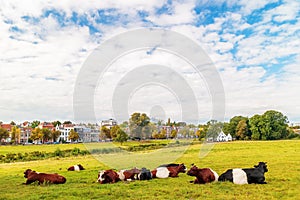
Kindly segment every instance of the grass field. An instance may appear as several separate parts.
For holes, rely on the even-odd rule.
[[[103,185],[96,183],[98,170],[111,168],[110,163],[122,163],[127,166],[131,159],[140,156],[139,164],[152,169],[154,160],[159,160],[159,162],[167,161],[168,153],[173,153],[178,151],[182,152],[182,147],[175,147],[167,151],[161,150],[154,154],[144,153],[134,153],[123,158],[121,154],[111,155],[112,161],[100,162],[102,157],[95,157],[91,155],[86,156],[62,158],[55,158],[37,161],[9,163],[0,164],[0,199],[299,199],[300,183],[300,140],[292,140],[288,141],[256,141],[221,143],[216,144],[212,150],[204,158],[199,158],[199,151],[202,144],[195,144],[188,147],[175,162],[184,163],[189,167],[192,162],[199,167],[209,167],[215,170],[219,175],[229,168],[242,167],[251,167],[261,161],[267,161],[269,172],[265,173],[267,185],[237,185],[227,182],[221,182],[202,185],[195,185],[188,182],[195,179],[185,174],[180,174],[179,178],[155,179],[148,181],[122,182],[114,184]],[[59,173],[67,178],[67,182],[62,185],[46,185],[38,186],[37,184],[23,185],[25,181],[23,173],[28,167],[40,172]],[[61,149],[71,149],[75,147],[85,149],[85,144],[73,144],[71,145],[47,145],[33,146],[41,149],[36,149],[31,146],[20,146],[14,147],[0,146],[0,152],[18,153],[18,152],[39,150],[40,151],[53,151],[58,147]],[[66,170],[70,165],[81,163],[87,170],[79,172],[70,172]],[[106,147],[110,144],[102,144]]]

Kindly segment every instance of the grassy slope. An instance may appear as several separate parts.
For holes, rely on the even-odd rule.
[[[264,142],[242,142],[222,143],[216,144],[207,156],[200,159],[199,154],[200,144],[191,146],[176,162],[183,162],[187,165],[194,163],[200,167],[210,167],[220,174],[229,168],[238,167],[251,167],[259,161],[267,161],[269,170],[266,174],[267,185],[235,185],[231,183],[216,183],[204,185],[196,185],[188,183],[195,178],[181,173],[179,178],[157,179],[149,181],[137,181],[128,183],[120,182],[116,184],[102,185],[96,183],[97,175],[98,170],[110,168],[101,163],[92,156],[57,159],[18,163],[4,164],[0,164],[0,199],[89,199],[298,199],[298,195],[300,187],[300,141],[266,141]],[[22,174],[26,168],[31,168],[38,171],[49,172],[56,172],[63,175],[67,178],[67,183],[63,185],[48,185],[38,186],[36,183],[28,186],[21,184],[26,181]],[[70,165],[80,163],[88,169],[86,171],[78,172],[69,172],[65,169]],[[151,163],[147,162],[147,157],[145,157],[145,166],[150,168]],[[16,151],[23,150],[21,148]],[[43,147],[48,148],[48,145]]]

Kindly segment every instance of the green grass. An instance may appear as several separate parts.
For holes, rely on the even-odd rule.
[[[200,144],[191,145],[186,151],[180,147],[172,148],[172,150],[165,148],[158,151],[153,151],[145,153],[132,153],[114,154],[109,161],[103,161],[100,157],[96,157],[92,155],[75,157],[61,158],[55,158],[37,161],[0,164],[0,199],[299,199],[300,181],[300,140],[291,140],[289,141],[256,141],[221,143],[216,144],[208,154],[204,157],[199,158]],[[111,184],[103,185],[96,183],[98,170],[110,168],[112,162],[116,169],[128,167],[135,157],[140,157],[135,161],[139,164],[151,169],[158,163],[162,164],[171,160],[173,154],[179,156],[174,162],[184,162],[188,167],[191,163],[195,163],[199,167],[209,167],[215,170],[219,174],[223,173],[226,169],[237,167],[251,167],[261,161],[267,161],[269,172],[265,173],[267,185],[237,185],[227,182],[221,182],[202,185],[195,185],[188,182],[195,179],[185,174],[180,174],[179,178],[157,179],[148,181],[122,182]],[[46,185],[38,186],[37,184],[23,185],[24,181],[23,172],[28,168],[41,172],[58,173],[64,175],[67,179],[66,183],[62,185]],[[19,152],[41,150],[26,146],[15,147],[11,146],[10,153],[17,153]],[[80,162],[87,170],[79,172],[70,172],[66,170],[69,166]],[[55,145],[34,146],[45,149],[42,151],[53,151],[58,147]],[[72,146],[59,146],[60,149],[85,148],[83,143]],[[8,151],[9,147],[0,146],[0,152]],[[104,143],[102,148],[109,148],[110,144]],[[91,144],[91,148],[99,148],[98,144]],[[139,144],[133,144],[127,143],[127,146]]]

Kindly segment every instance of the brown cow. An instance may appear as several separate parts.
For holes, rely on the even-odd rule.
[[[193,184],[202,184],[209,183],[214,181],[218,181],[218,174],[216,172],[209,168],[202,168],[202,169],[195,167],[197,166],[192,166],[190,170],[186,173],[190,176],[194,176],[197,178],[193,181],[190,181],[195,183]]]
[[[75,165],[68,168],[68,171],[78,171],[85,170],[85,168],[80,164],[76,165]]]
[[[167,164],[161,165],[157,168],[151,171],[152,177],[153,178],[161,178],[174,177],[178,177],[179,172],[180,173],[184,173],[186,172],[186,168],[184,164],[178,164],[170,163],[172,164]]]
[[[36,181],[38,181],[38,183],[39,185],[45,183],[43,182],[57,184],[62,184],[66,182],[66,178],[60,175],[56,174],[38,173],[34,171],[30,170],[32,169],[27,169],[24,173],[24,177],[27,178],[26,185],[30,184]]]
[[[120,181],[119,175],[116,173],[118,172],[116,172],[111,169],[109,170],[107,170],[99,171],[98,175],[98,179],[97,181],[101,184],[110,183],[114,183]]]
[[[133,180],[138,179],[138,174],[140,174],[140,170],[136,168],[134,168],[130,170],[120,170],[118,173],[120,179],[126,181],[128,180],[129,181]]]

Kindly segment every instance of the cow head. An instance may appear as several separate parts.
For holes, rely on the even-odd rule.
[[[260,169],[264,172],[268,172],[267,166],[267,162],[259,162],[259,164],[258,165],[254,165],[255,168],[259,168]]]
[[[196,176],[198,174],[199,170],[199,168],[197,168],[194,164],[187,173],[187,175],[192,176]]]
[[[31,170],[32,169],[27,169],[24,173],[24,177],[27,178],[28,178],[29,174],[33,172],[36,172]]]
[[[79,169],[81,170],[85,170],[85,168],[80,164],[78,164]]]
[[[179,165],[178,168],[178,172],[186,173],[184,172],[186,172],[186,168],[184,164],[185,163],[183,163]]]
[[[98,177],[97,181],[100,182],[104,181],[105,176],[104,175],[105,171],[103,170],[101,171],[99,171],[98,176]]]

